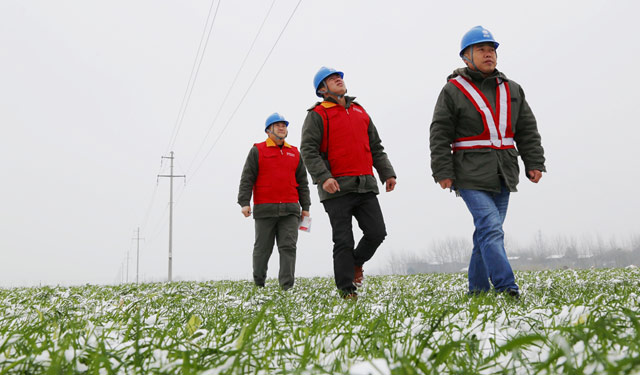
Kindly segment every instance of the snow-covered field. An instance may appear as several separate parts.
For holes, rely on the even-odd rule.
[[[470,298],[465,295],[466,281],[464,274],[440,274],[368,277],[358,302],[343,301],[337,296],[330,278],[298,279],[295,288],[282,293],[272,279],[264,289],[256,289],[247,281],[185,282],[165,284],[0,289],[0,373],[175,374],[272,374],[287,373],[310,374],[482,374],[505,373],[532,374],[640,374],[640,271],[636,268],[606,270],[568,270],[518,273],[517,278],[523,292],[520,302],[498,294]]]

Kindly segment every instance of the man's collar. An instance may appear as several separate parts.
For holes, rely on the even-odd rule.
[[[269,136],[266,141],[266,146],[269,147],[276,147],[278,146]],[[290,146],[285,140],[283,146],[289,148],[291,148],[291,144]]]
[[[336,99],[330,96],[327,96],[327,97],[323,99],[323,101],[319,103],[325,108],[330,108],[335,106],[338,105]],[[346,106],[349,107],[352,102],[354,102],[354,101],[356,97],[348,96],[345,95],[344,98],[346,102]]]
[[[471,80],[476,80],[481,81],[485,79],[492,79],[499,78],[502,80],[508,81],[506,76],[497,69],[494,70],[491,74],[486,77],[484,76],[482,72],[476,71],[473,70],[467,67],[466,68],[466,72],[469,78],[473,79]]]

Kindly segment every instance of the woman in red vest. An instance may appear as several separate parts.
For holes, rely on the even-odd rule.
[[[266,279],[268,263],[276,239],[280,257],[279,284],[283,290],[289,290],[294,284],[296,249],[299,223],[301,216],[309,216],[310,198],[306,171],[297,148],[285,142],[289,123],[281,114],[275,113],[268,117],[265,123],[265,131],[268,135],[267,140],[256,144],[251,148],[243,169],[239,187],[238,200],[243,215],[248,218],[251,214],[250,198],[253,194],[253,214],[255,221],[255,240],[253,254],[253,277],[256,286],[263,287]]]
[[[382,183],[386,183],[386,192],[392,191],[396,184],[396,175],[383,147],[376,128],[364,108],[354,101],[354,97],[346,96],[346,86],[343,80],[343,73],[331,68],[323,67],[314,76],[314,86],[316,94],[324,100],[315,104],[309,111],[304,123],[302,133],[301,150],[304,162],[312,177],[313,182],[318,185],[318,193],[331,222],[334,246],[333,251],[334,272],[336,285],[343,297],[349,299],[357,299],[356,289],[363,284],[363,264],[371,258],[386,236],[386,230],[383,217],[377,197],[378,191],[377,181],[373,173],[373,166],[377,171]],[[352,228],[352,217],[355,217],[364,235],[355,247]]]

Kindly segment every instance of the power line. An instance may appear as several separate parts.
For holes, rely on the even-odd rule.
[[[164,229],[165,224],[165,220],[168,214],[169,210],[169,206],[165,205],[163,211],[159,214],[159,219],[155,221],[155,225],[148,227],[154,229],[150,229],[147,233],[151,233],[151,235],[147,240],[147,244],[151,243],[157,239]],[[173,207],[176,207],[181,196],[185,189],[184,186],[182,190],[178,190],[178,199],[175,200]],[[186,186],[186,179],[185,181],[185,188]]]
[[[226,103],[229,96],[236,83],[237,80],[245,65],[247,60],[255,45],[257,40],[260,35],[265,24],[272,10],[276,0],[273,0],[270,7],[267,12],[252,42],[252,43],[244,57],[244,58],[223,100],[216,113],[212,122],[207,131],[207,132],[188,167],[187,174],[190,174],[192,168],[194,163],[198,157],[208,138],[210,133],[217,121],[222,109]]]
[[[152,194],[150,201],[147,207],[146,213],[145,213],[142,224],[142,228],[146,228],[146,226],[150,213],[151,209],[153,205],[158,188],[158,183],[156,183],[155,187]]]
[[[182,101],[167,149],[165,155],[173,147],[181,127],[197,78],[206,50],[217,15],[221,0],[219,0],[211,23],[203,46],[203,42],[215,0],[212,0],[207,19],[205,23],[196,55],[194,59],[190,76]]]
[[[286,22],[274,43],[259,69],[253,78],[250,84],[244,93],[239,103],[234,110],[224,126],[221,132],[218,136],[209,150],[196,169],[191,175],[193,180],[193,175],[200,169],[216,145],[222,135],[239,109],[267,62],[296,12],[303,0],[299,0]],[[240,68],[236,74],[236,76],[225,97],[223,103],[220,108],[226,103],[227,98],[246,62],[248,56],[253,48],[270,13],[275,2],[274,0],[261,25],[256,36],[243,61]],[[156,230],[154,230],[155,235],[151,236],[154,240],[160,232],[161,226],[164,222],[164,218],[167,211],[166,206],[162,216],[161,214],[161,219],[156,226]],[[211,129],[215,123],[218,117],[220,109],[219,109],[209,130],[207,133],[207,137]],[[180,193],[174,205],[177,205],[184,192],[184,188]],[[145,226],[148,219],[150,208],[149,206],[145,220]],[[193,166],[193,161],[191,161],[189,169]],[[157,190],[157,184],[154,192],[154,197]],[[199,153],[203,145],[202,144],[198,150]],[[200,65],[198,63],[198,70],[196,70],[196,76]],[[171,146],[175,140],[173,138]],[[178,126],[179,121],[175,124]],[[218,6],[219,8],[220,3],[219,1]],[[215,20],[215,14],[214,16],[214,22]],[[216,9],[216,15],[217,13],[217,8]],[[170,204],[170,208],[172,208]]]
[[[166,154],[175,142],[181,126],[184,115],[188,106],[193,88],[195,84],[204,55],[218,11],[221,1],[219,0],[211,24],[210,24],[208,33],[206,33],[215,0],[212,0],[208,13],[194,60],[187,85],[185,90],[173,130],[172,131],[168,148]],[[146,227],[159,185],[157,181],[155,186],[142,223],[142,228],[146,229]],[[158,174],[160,174],[162,170],[162,157],[161,159],[161,165]],[[207,36],[203,47],[203,41],[205,41],[205,32]]]
[[[159,184],[159,180],[157,180],[156,185],[155,183],[154,189],[145,214],[143,218],[142,225],[140,226],[144,229],[142,230],[146,229],[146,228],[155,199]],[[164,159],[162,158],[161,157],[160,166],[157,174],[161,174],[163,169],[163,163]]]
[[[160,234],[164,229],[165,219],[166,215],[167,217],[168,209],[168,205],[166,205],[160,216],[160,218],[156,223],[156,225],[152,228],[155,228],[151,231],[152,235],[150,241],[155,241],[155,240]]]
[[[201,162],[191,175],[192,182],[194,177],[217,144],[217,143],[228,126],[242,104],[248,93],[253,86],[279,41],[294,15],[300,4],[303,0],[299,0],[288,19],[266,57],[247,89],[241,98],[239,103],[234,110],[216,139]]]

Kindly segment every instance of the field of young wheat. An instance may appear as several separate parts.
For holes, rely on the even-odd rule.
[[[246,281],[187,282],[108,286],[52,287],[0,289],[0,374],[341,374],[485,374],[504,373],[533,374],[640,374],[640,271],[636,268],[601,270],[569,270],[517,273],[523,296],[519,301],[503,295],[467,297],[465,274],[437,274],[368,277],[357,302],[339,299],[330,278],[298,279],[295,287],[287,292],[280,291],[275,281],[270,280],[266,288],[258,289]]]

